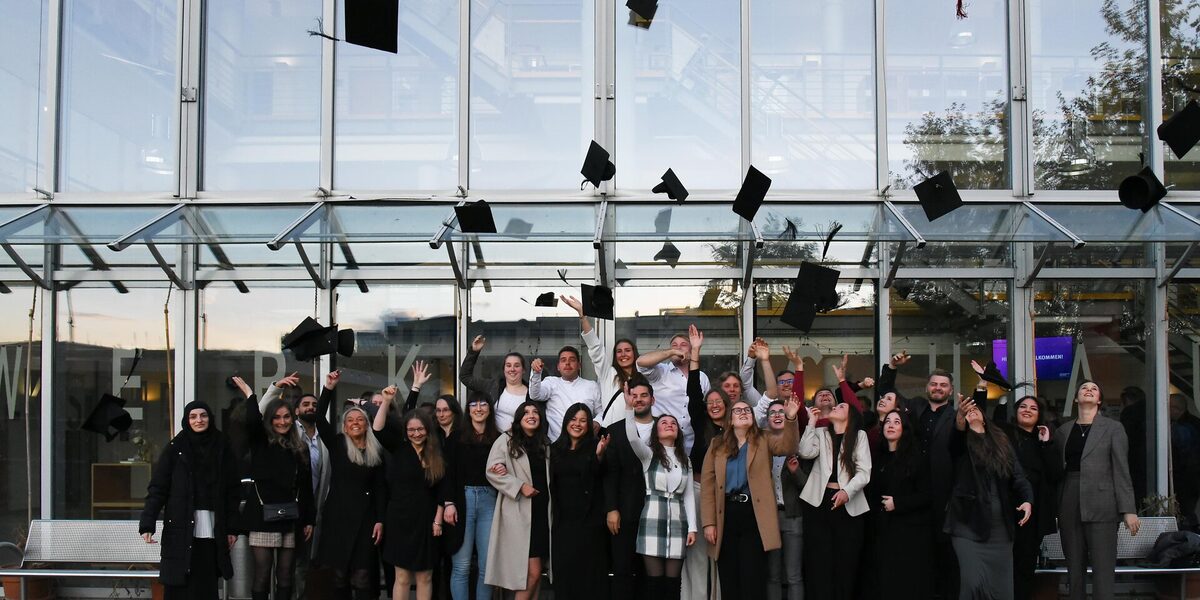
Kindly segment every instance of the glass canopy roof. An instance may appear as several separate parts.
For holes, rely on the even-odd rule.
[[[1193,221],[1161,205],[1154,206],[1147,213],[1129,209],[1117,203],[1105,204],[1044,204],[1039,206],[1046,214],[1085,240],[1090,241],[1116,243],[1167,242],[1188,242],[1200,239],[1200,227]],[[1180,210],[1200,212],[1200,206],[1189,206]]]

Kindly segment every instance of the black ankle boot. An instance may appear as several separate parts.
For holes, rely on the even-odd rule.
[[[277,586],[275,589],[275,593],[272,600],[291,600],[293,588],[289,587]]]
[[[681,600],[681,577],[662,577],[661,591],[662,595],[665,600]]]
[[[663,591],[663,582],[664,578],[660,576],[644,576],[644,581],[642,598],[645,600],[662,600],[661,596]]]

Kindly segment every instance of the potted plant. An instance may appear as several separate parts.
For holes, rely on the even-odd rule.
[[[55,597],[52,578],[43,577],[27,577],[21,578],[13,576],[4,576],[2,580],[5,598],[21,598],[21,583],[24,579],[26,598],[30,600],[50,600]],[[14,544],[19,551],[23,552],[27,541],[27,531],[22,528],[16,531],[16,540]],[[0,565],[3,568],[16,568],[24,566],[19,563]],[[43,565],[31,564],[26,566],[32,568],[38,568]]]

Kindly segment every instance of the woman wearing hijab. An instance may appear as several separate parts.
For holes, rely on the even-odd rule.
[[[295,424],[296,417],[292,404],[281,398],[273,399],[261,413],[255,394],[240,377],[232,377],[234,382],[246,397],[246,435],[250,451],[249,470],[253,493],[246,498],[242,515],[254,559],[254,574],[252,582],[252,600],[290,600],[293,589],[293,577],[297,534],[308,540],[312,537],[315,512],[311,481],[309,452]],[[270,591],[273,570],[276,589],[272,597]]]
[[[316,426],[322,439],[326,440],[331,466],[331,482],[322,513],[324,532],[320,539],[316,559],[319,564],[333,569],[335,596],[338,600],[365,600],[375,596],[377,576],[375,566],[378,562],[377,547],[382,538],[385,507],[385,485],[383,468],[384,449],[373,433],[367,413],[362,407],[351,407],[343,413],[341,431],[337,432],[328,420],[328,410],[334,399],[340,373],[335,371],[328,374],[318,402]]]
[[[233,450],[227,437],[212,424],[213,411],[203,401],[192,401],[185,406],[180,431],[164,449],[154,468],[139,525],[139,531],[146,543],[157,543],[153,539],[159,514],[165,512],[160,567],[160,577],[167,600],[216,600],[218,596],[218,577],[233,578],[230,550],[238,537],[229,519],[236,513],[240,497],[239,477]]]

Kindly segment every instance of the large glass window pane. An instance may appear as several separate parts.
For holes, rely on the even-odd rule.
[[[1123,178],[1141,168],[1139,153],[1145,152],[1144,123],[1147,73],[1146,46],[1146,0],[1116,0],[1100,3],[1090,0],[1030,0],[1029,11],[1031,57],[1030,100],[1034,118],[1035,186],[1041,189],[1116,189]]]
[[[1193,0],[1160,0],[1162,63],[1163,118],[1167,119],[1197,97],[1194,91],[1200,88],[1200,29],[1196,28],[1200,20],[1200,3]],[[1165,160],[1165,182],[1179,189],[1200,190],[1200,151],[1194,148],[1181,159],[1163,145]]]
[[[1181,528],[1194,530],[1198,524],[1197,515],[1200,511],[1200,424],[1200,405],[1197,401],[1197,392],[1200,388],[1200,370],[1196,362],[1200,357],[1200,285],[1195,282],[1172,283],[1168,289],[1168,328],[1167,353],[1170,382],[1169,413],[1171,435],[1172,477],[1172,488],[1180,505],[1182,516]]]
[[[471,2],[470,161],[470,187],[478,189],[576,188],[582,179],[578,172],[593,131],[593,4],[579,0],[564,0],[557,2],[525,2],[518,0],[478,0]]]
[[[170,0],[114,0],[98,3],[85,0],[65,0],[63,26],[60,153],[60,189],[70,191],[170,191],[176,188],[177,138],[177,2]]]
[[[321,14],[321,0],[299,0],[280,3],[267,3],[251,0],[214,0],[207,3],[205,33],[204,140],[204,190],[289,189],[314,189],[319,179],[321,40],[302,33],[315,26],[314,19]]]
[[[897,374],[897,389],[910,397],[923,396],[928,376],[933,369],[951,371],[957,391],[968,396],[978,380],[970,365],[972,359],[984,364],[993,359],[1004,374],[1011,373],[1009,358],[1015,349],[1009,346],[1011,330],[1008,280],[944,279],[938,280],[897,279],[889,291],[892,317],[892,345],[884,356],[906,350],[913,358]],[[997,400],[1004,395],[1003,389],[989,385],[989,399]],[[989,406],[987,412],[991,416],[993,407]]]
[[[1009,187],[1008,175],[1007,8],[1004,0],[977,0],[969,4],[970,19],[956,19],[953,7],[939,2],[908,3],[896,2],[886,4],[886,25],[888,158],[891,184],[907,188],[940,170],[950,170],[958,188],[989,189]]]
[[[686,4],[662,4],[649,29],[624,25],[630,14],[624,3],[616,3],[617,19],[617,144],[616,161],[619,186],[631,188],[652,188],[668,166],[672,168],[689,189],[736,188],[741,180],[740,151],[741,128],[740,44],[739,3],[719,0],[695,0]]]
[[[876,184],[876,154],[874,69],[873,65],[874,31],[863,17],[875,13],[871,0],[843,0],[835,2],[790,2],[783,0],[752,0],[751,5],[751,92],[753,164],[773,178],[773,188],[812,189],[873,188]]]
[[[174,433],[173,383],[168,376],[167,333],[163,319],[163,306],[168,294],[168,288],[132,288],[124,295],[106,286],[92,288],[78,287],[58,293],[54,378],[54,517],[71,519],[104,518],[137,518],[141,511],[152,466]],[[109,440],[103,435],[80,428],[106,393],[122,399],[133,426]]]
[[[878,364],[876,360],[876,294],[874,281],[847,281],[838,284],[839,305],[837,309],[817,315],[809,332],[802,332],[780,321],[783,309],[792,290],[793,281],[755,281],[755,336],[764,338],[770,344],[772,365],[776,373],[796,369],[783,354],[783,346],[787,346],[804,359],[805,365],[803,399],[810,400],[819,388],[837,386],[837,380],[831,367],[840,363],[843,356],[848,356],[848,379],[856,381],[877,376]],[[759,390],[764,385],[759,374]]]
[[[455,0],[430,0],[422,2],[400,2],[399,51],[396,55],[349,44],[338,44],[336,55],[335,108],[335,185],[342,189],[454,189],[457,183],[458,140],[457,136],[458,42],[459,2]]]
[[[458,363],[456,352],[455,289],[453,285],[384,285],[371,283],[366,294],[348,282],[337,289],[337,321],[340,328],[354,329],[356,333],[356,348],[353,358],[337,357],[337,366],[343,371],[337,392],[341,399],[357,398],[364,391],[376,391],[392,384],[399,384],[403,398],[412,381],[410,368],[415,359],[430,363],[431,380],[421,388],[420,402],[433,402],[440,394],[456,394]]]
[[[4,15],[6,25],[5,34],[0,37],[0,131],[4,132],[0,137],[0,192],[12,192],[25,191],[36,184],[40,170],[38,130],[44,87],[42,80],[45,44],[44,37],[49,27],[46,21],[48,3],[22,0],[0,0],[0,15]]]
[[[1138,503],[1154,490],[1155,422],[1155,407],[1161,406],[1160,393],[1154,386],[1152,319],[1149,314],[1154,288],[1151,281],[1129,280],[1046,280],[1035,284],[1034,322],[1035,346],[1037,353],[1038,393],[1048,401],[1052,415],[1065,421],[1075,417],[1074,390],[1084,378],[1097,382],[1103,395],[1102,414],[1122,422],[1129,439],[1129,466]]]
[[[315,288],[311,285],[298,284],[274,287],[254,286],[244,295],[231,284],[213,283],[198,292],[197,346],[195,374],[195,397],[218,402],[222,413],[220,425],[228,430],[230,414],[240,418],[241,408],[233,401],[242,395],[226,382],[233,375],[241,376],[260,396],[275,381],[294,372],[299,373],[302,391],[311,392],[314,388],[314,380],[317,362],[298,362],[291,351],[282,351],[282,338],[307,316],[313,316],[323,324],[328,324],[328,319],[315,315]]]
[[[34,301],[34,288],[14,288],[13,293],[0,295],[0,312],[8,316],[0,325],[0,431],[0,481],[5,482],[0,497],[0,541],[15,541],[16,532],[25,530],[31,515],[35,519],[40,515],[41,407],[40,385],[41,369],[41,304],[43,296],[38,289],[31,339],[28,313]]]

